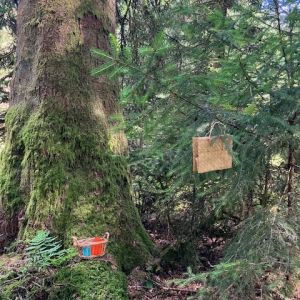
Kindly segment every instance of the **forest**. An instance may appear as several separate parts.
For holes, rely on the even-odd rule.
[[[0,300],[193,300],[300,300],[300,0],[0,0]]]

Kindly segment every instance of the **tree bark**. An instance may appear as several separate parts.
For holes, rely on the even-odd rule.
[[[152,245],[141,223],[135,207],[131,198],[129,176],[125,159],[121,153],[127,149],[126,139],[122,133],[112,133],[109,116],[120,113],[116,98],[118,85],[104,77],[95,79],[90,76],[90,69],[100,63],[90,56],[90,47],[97,47],[109,52],[109,34],[115,30],[115,0],[22,0],[18,9],[18,20],[16,68],[11,87],[11,106],[6,117],[7,136],[4,149],[1,153],[0,176],[0,237],[2,244],[17,237],[23,239],[30,237],[39,229],[47,229],[59,235],[69,244],[72,236],[85,237],[94,236],[109,231],[113,237],[108,250],[115,256],[120,267],[124,270],[129,270],[135,266],[144,263],[150,254]]]
[[[295,167],[296,163],[295,156],[295,151],[292,145],[289,145],[288,152],[288,184],[287,188],[288,198],[288,204],[287,202],[288,210],[289,214],[292,214],[295,205],[294,201],[295,195],[294,196],[295,190]]]

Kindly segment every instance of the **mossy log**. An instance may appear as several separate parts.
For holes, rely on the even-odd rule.
[[[90,56],[90,47],[97,47],[109,52],[109,33],[114,32],[115,26],[115,1],[106,0],[22,0],[18,10],[18,31],[16,69],[12,83],[11,104],[6,117],[7,136],[4,148],[1,152],[0,177],[0,237],[0,248],[6,241],[18,238],[25,239],[30,237],[39,229],[46,229],[58,235],[68,244],[72,236],[85,237],[97,235],[109,231],[112,237],[108,249],[116,258],[121,270],[129,271],[133,267],[144,263],[151,254],[152,244],[141,222],[131,198],[130,182],[126,160],[122,154],[127,148],[126,139],[122,133],[111,130],[110,116],[121,113],[116,102],[117,84],[105,78],[92,78],[89,70],[101,63]],[[89,267],[89,263],[81,263],[78,269]],[[110,299],[101,296],[92,299]],[[102,274],[97,280],[94,284],[99,284]]]

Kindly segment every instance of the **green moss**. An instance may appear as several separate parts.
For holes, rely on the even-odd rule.
[[[54,279],[53,289],[52,290],[49,297],[50,300],[59,299],[69,300],[79,298],[82,300],[90,300],[94,299],[101,300],[117,300],[128,299],[127,290],[126,278],[122,272],[114,271],[104,262],[94,260],[92,261],[81,262],[70,266],[65,267],[58,271]]]
[[[69,216],[69,210],[72,206],[76,209],[77,203],[80,205],[92,203],[95,204],[91,198],[95,192],[95,188],[101,189],[102,182],[97,183],[93,176],[94,166],[102,167],[105,163],[105,159],[109,159],[104,151],[106,136],[100,122],[89,117],[90,112],[82,110],[79,117],[77,110],[60,111],[56,109],[55,113],[46,107],[42,107],[33,113],[23,129],[21,137],[25,148],[25,154],[22,163],[23,168],[32,170],[30,177],[32,188],[27,204],[26,219],[30,220],[34,219],[35,227],[40,227],[40,224],[47,224],[47,220],[51,211],[54,220],[49,220],[48,224],[65,224],[63,213],[64,212]],[[92,179],[88,182],[84,182],[90,177]],[[28,227],[33,227],[30,223]]]
[[[11,282],[5,285],[5,287],[1,288],[0,291],[0,300],[7,300],[16,299],[17,294],[16,296],[15,292],[21,287],[25,285],[25,281],[24,279],[18,280],[11,280],[11,278],[10,277]],[[2,280],[4,283],[4,278],[1,278],[0,276],[0,284]],[[8,277],[9,279],[9,276]]]
[[[58,51],[39,57],[37,77],[41,80],[41,85],[44,89],[39,103],[25,109],[22,105],[16,105],[10,110],[7,121],[8,137],[2,158],[0,183],[1,201],[7,211],[18,211],[19,206],[25,209],[25,215],[18,237],[25,239],[33,236],[38,229],[47,229],[64,239],[65,243],[70,244],[73,234],[79,238],[100,235],[107,231],[111,232],[111,240],[108,249],[116,258],[121,268],[127,271],[138,265],[145,263],[152,250],[152,244],[141,223],[131,197],[126,159],[119,155],[115,155],[109,148],[108,128],[105,111],[95,113],[96,99],[92,92],[93,85],[89,76],[90,54],[80,43],[79,33],[74,31],[75,37],[64,43],[70,44]],[[78,27],[74,13],[77,8],[79,13],[87,13],[98,8],[89,6],[95,1],[70,1],[66,14],[72,15],[70,26]],[[101,91],[101,98],[113,100],[111,95],[112,91],[108,87],[107,92]],[[50,10],[56,5],[61,5],[60,1],[50,1],[54,6],[45,8]]]
[[[70,51],[66,54],[50,54],[42,60],[40,62],[38,70],[41,78],[46,71],[48,78],[47,78],[49,86],[53,86],[57,92],[59,92],[64,96],[66,103],[71,102],[83,105],[90,99],[90,89],[88,77],[90,76],[90,72],[89,68],[84,60],[84,50],[80,44],[81,42],[79,38],[74,35],[68,39],[70,40],[63,41],[69,46],[65,46]]]
[[[100,9],[99,4],[92,0],[87,0],[85,1],[81,1],[80,5],[78,6],[76,10],[76,14],[78,18],[83,18],[84,15],[88,14],[92,14],[98,17],[98,18],[102,18],[104,15],[102,11]]]
[[[107,14],[108,13],[104,13],[103,6],[108,4],[104,3],[107,1],[101,1],[97,2],[92,0],[84,0],[86,1],[81,1],[77,8],[75,12],[77,18],[82,19],[84,16],[89,15],[93,15],[97,17],[97,18],[101,20],[102,28],[103,31],[108,33],[111,31],[112,23],[111,19],[110,18]]]
[[[31,238],[37,229],[47,228],[63,238],[68,244],[74,234],[80,238],[102,234],[108,230],[112,235],[109,251],[116,256],[117,261],[124,271],[128,271],[137,265],[145,263],[152,250],[152,244],[143,227],[131,198],[129,186],[128,172],[125,158],[110,152],[106,127],[98,117],[94,116],[87,106],[79,111],[76,106],[68,109],[57,107],[53,109],[53,102],[49,101],[42,105],[21,122],[19,127],[14,124],[19,122],[19,118],[12,118],[9,123],[9,127],[18,129],[18,136],[13,140],[13,145],[22,145],[22,153],[18,153],[17,162],[13,159],[6,162],[8,174],[1,182],[1,189],[6,191],[7,202],[13,211],[18,205],[25,205],[26,209],[24,222],[19,234],[20,238]],[[18,198],[10,191],[8,187],[18,191]],[[19,172],[19,179],[12,179],[14,172]],[[22,112],[16,106],[14,110]]]
[[[22,197],[21,167],[21,163],[24,150],[24,145],[21,138],[22,134],[22,129],[28,118],[29,112],[28,107],[21,105],[19,106],[10,108],[7,113],[6,118],[6,126],[7,130],[5,146],[0,155],[0,203],[5,206],[8,212],[12,213],[16,210],[23,204]]]
[[[11,267],[11,264],[20,262],[20,256],[12,256],[2,255],[0,258],[0,300],[7,300],[16,299],[19,295],[23,294],[24,286],[26,286],[28,282],[28,279],[23,271],[22,267],[19,268],[18,271],[14,268]]]
[[[126,276],[120,271],[113,270],[109,264],[103,261],[95,260],[90,261],[83,261],[64,266],[59,269],[44,270],[19,273],[14,272],[3,269],[0,273],[0,300],[7,300],[15,299],[21,296],[24,299],[44,299],[55,300],[61,299],[65,300],[72,299],[90,300],[94,299],[101,300],[121,300],[128,299],[127,292],[127,287]]]

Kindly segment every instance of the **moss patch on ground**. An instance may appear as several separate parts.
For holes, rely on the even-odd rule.
[[[123,300],[128,299],[126,276],[121,272],[113,269],[108,262],[102,261],[97,259],[90,261],[71,261],[68,265],[64,265],[59,268],[46,268],[40,269],[30,268],[26,265],[26,261],[17,255],[9,257],[3,254],[0,258],[0,300],[23,299],[28,299],[35,300],[39,299],[58,300],[71,300],[75,299],[88,300]]]
[[[58,271],[54,278],[53,288],[48,298],[52,300],[58,299],[71,300],[78,298],[82,300],[119,300],[128,299],[126,278],[124,274],[118,271],[114,271],[104,262],[94,260],[79,263],[65,267]]]

